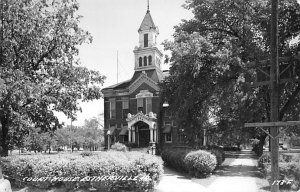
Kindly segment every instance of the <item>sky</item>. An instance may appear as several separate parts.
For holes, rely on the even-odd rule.
[[[117,62],[119,67],[118,82],[122,82],[131,78],[134,71],[134,55],[133,53],[134,47],[138,45],[138,29],[147,11],[147,0],[78,0],[80,5],[79,14],[83,16],[80,23],[80,26],[91,33],[94,41],[90,44],[81,45],[79,56],[81,60],[82,66],[86,66],[87,68],[100,71],[101,74],[107,76],[103,88],[117,83]],[[155,24],[159,29],[158,43],[160,43],[167,39],[173,40],[174,26],[179,24],[182,19],[191,19],[193,15],[190,10],[187,10],[182,7],[186,0],[149,0],[150,12]],[[83,125],[85,119],[89,119],[97,116],[104,111],[104,106],[103,99],[93,101],[86,103],[81,103],[82,111],[77,113],[77,121],[73,122],[73,125]],[[66,125],[72,122],[61,114],[57,114],[61,122],[65,122]],[[163,50],[162,45],[160,50]],[[300,0],[297,0],[299,4]]]
[[[81,28],[85,29],[91,33],[94,41],[90,44],[81,45],[79,55],[82,66],[86,66],[87,68],[100,71],[101,74],[107,76],[103,88],[117,83],[117,62],[119,67],[118,82],[122,82],[131,78],[134,72],[134,55],[133,53],[134,47],[138,45],[138,29],[147,11],[147,0],[78,0],[80,6],[79,10],[79,14],[83,16],[80,23]],[[160,33],[157,40],[160,43],[167,39],[173,40],[174,26],[180,23],[182,19],[191,19],[193,15],[190,10],[187,10],[182,7],[186,0],[149,0],[150,12],[156,26],[158,26]],[[83,125],[85,119],[89,119],[97,116],[104,111],[103,99],[81,103],[82,113],[77,112],[77,121],[73,121],[73,125]],[[58,114],[60,121],[70,125],[71,121],[61,114]],[[162,45],[160,50],[164,51]]]

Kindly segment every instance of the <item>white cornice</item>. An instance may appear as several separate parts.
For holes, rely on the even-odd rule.
[[[132,114],[128,113],[128,118],[126,120],[128,123],[128,128],[130,129],[136,122],[140,121],[144,122],[149,125],[150,129],[156,129],[157,125],[156,127],[156,121],[157,119],[156,114],[155,114],[151,112],[148,114],[143,114],[140,110],[140,112],[134,115],[130,115]]]

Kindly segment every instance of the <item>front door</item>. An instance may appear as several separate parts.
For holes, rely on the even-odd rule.
[[[150,138],[150,132],[149,125],[141,121],[140,121],[136,123],[136,126],[138,134],[138,147],[144,148],[142,147],[147,147],[149,146]]]
[[[139,147],[144,148],[142,147],[147,147],[149,146],[150,138],[150,133],[149,129],[147,130],[139,130]]]

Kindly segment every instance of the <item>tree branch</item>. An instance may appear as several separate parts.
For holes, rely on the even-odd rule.
[[[48,51],[41,55],[41,56],[35,64],[34,63],[33,69],[36,70],[37,70],[37,68],[41,62],[55,50],[57,45],[56,46],[56,42],[54,38],[52,41],[54,41],[54,44]]]
[[[285,104],[281,109],[279,115],[279,120],[283,120],[282,119],[286,111],[295,101],[296,96],[297,96],[300,91],[300,82],[299,84],[298,82],[297,87],[290,97],[289,98],[287,102]]]

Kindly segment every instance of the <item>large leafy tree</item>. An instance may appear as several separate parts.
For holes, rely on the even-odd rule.
[[[215,46],[214,45],[209,37],[203,37],[197,32],[190,34],[183,32],[175,34],[175,42],[164,42],[165,48],[172,51],[172,57],[171,59],[172,65],[170,69],[170,74],[161,85],[162,89],[162,95],[170,104],[170,108],[177,117],[178,123],[179,124],[184,126],[188,141],[193,145],[194,137],[195,135],[199,134],[200,128],[208,122],[208,113],[212,104],[213,106],[213,100],[209,99],[213,97],[215,91],[226,78],[224,75],[230,68],[230,66],[239,61],[234,57],[230,57],[231,54],[229,48],[230,44],[225,42],[223,45]]]
[[[64,0],[60,1],[52,0],[1,0],[0,5],[0,112],[1,134],[1,145],[3,149],[1,155],[7,155],[9,140],[12,139],[9,134],[9,130],[17,128],[14,122],[21,122],[26,127],[38,127],[45,131],[58,129],[61,125],[53,111],[63,112],[68,117],[73,119],[76,118],[74,112],[81,109],[78,103],[79,100],[88,101],[86,100],[99,99],[101,96],[100,88],[105,77],[96,72],[80,66],[80,62],[78,56],[79,46],[83,43],[88,43],[92,41],[91,35],[86,31],[79,27],[79,23],[80,17],[76,13],[79,7],[78,3],[74,0]]]
[[[166,43],[166,49],[172,51],[172,65],[170,71],[170,77],[164,82],[163,93],[173,106],[174,112],[177,112],[179,118],[182,117],[186,119],[190,118],[194,120],[200,117],[201,110],[208,111],[207,108],[213,108],[220,122],[224,123],[230,127],[240,127],[244,122],[267,121],[270,119],[270,105],[269,86],[263,86],[255,88],[250,88],[245,80],[255,81],[255,69],[248,68],[250,62],[256,63],[269,58],[270,40],[270,5],[268,0],[247,0],[243,1],[235,0],[186,0],[185,8],[190,9],[194,14],[194,18],[190,20],[185,20],[175,27],[175,37],[181,34],[185,34],[185,38],[175,38],[175,41]],[[289,41],[300,33],[300,7],[295,0],[284,0],[280,2],[279,13],[279,56],[291,56],[297,54],[300,50],[300,46],[290,46]],[[280,119],[285,120],[290,119],[294,119],[297,113],[300,87],[298,83],[288,83],[281,86],[281,100]],[[199,38],[205,38],[215,50],[227,51],[227,55],[223,61],[214,65],[211,59],[204,62],[207,64],[199,67],[197,56],[197,52],[191,51],[191,46],[185,44],[193,38],[195,33],[201,34],[190,43],[197,44]],[[190,106],[196,105],[193,114],[183,113],[176,109],[182,107],[186,109],[190,108],[185,106],[185,100],[189,99],[188,92],[192,98]],[[217,66],[224,69],[215,84],[209,78],[218,72],[213,68]],[[263,145],[267,134],[261,133],[257,135]],[[192,70],[197,74],[201,74],[201,78],[194,78],[193,74],[188,75],[188,70]],[[198,103],[205,103],[208,105],[197,107]],[[189,66],[184,70],[179,70],[188,64],[189,62]],[[202,44],[197,46],[201,49],[206,46]],[[210,55],[210,52],[206,52],[206,57]],[[186,90],[180,89],[185,86]],[[207,94],[207,98],[202,96]],[[202,117],[206,114],[202,112]],[[178,54],[178,50],[182,53]],[[182,77],[186,75],[184,79]]]

